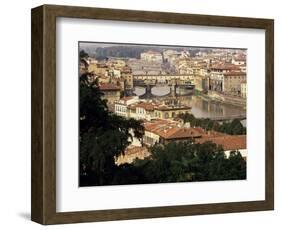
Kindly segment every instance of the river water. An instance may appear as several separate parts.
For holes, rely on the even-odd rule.
[[[242,107],[237,106],[220,102],[218,102],[206,99],[199,96],[195,96],[194,95],[190,96],[180,96],[179,99],[181,104],[186,105],[192,107],[191,111],[194,116],[198,118],[207,118],[226,117],[240,115],[244,115],[246,114],[246,110]],[[170,88],[166,86],[162,86],[164,87],[155,87],[151,89],[152,94],[156,96],[163,96],[169,94],[170,90]],[[145,93],[145,89],[140,87],[136,87],[134,93],[139,96],[143,95]],[[246,125],[246,120],[241,121],[245,127]]]

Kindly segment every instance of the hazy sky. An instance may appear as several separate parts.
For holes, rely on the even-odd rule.
[[[89,50],[94,50],[99,47],[103,47],[120,46],[129,46],[127,47],[134,46],[138,46],[147,47],[145,48],[151,47],[152,50],[154,47],[160,49],[158,48],[167,49],[171,48],[176,48],[185,49],[183,48],[192,49],[218,49],[215,47],[201,47],[183,46],[175,46],[155,45],[143,44],[145,45],[140,44],[136,44],[118,43],[109,43],[91,42],[79,42],[79,46],[80,50],[84,49]],[[236,48],[224,48],[227,49],[234,49]],[[236,49],[238,50],[244,50],[242,49]],[[223,49],[222,47],[221,49]]]

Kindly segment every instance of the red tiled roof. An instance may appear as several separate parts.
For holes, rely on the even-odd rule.
[[[172,120],[157,119],[153,119],[153,120],[145,122],[144,124],[145,128],[145,130],[153,132],[157,132],[155,131],[162,129],[166,127],[174,127],[179,125],[179,122],[171,121]]]
[[[109,91],[113,90],[115,91],[120,90],[120,87],[116,85],[109,83],[103,83],[99,85],[99,88],[103,91]]]
[[[179,126],[179,122],[168,120],[157,119],[144,123],[145,130],[156,134],[160,136],[165,139],[175,139],[192,138],[201,137],[202,135],[197,129],[193,128],[189,128],[181,127]]]
[[[218,145],[221,145],[225,151],[232,150],[246,149],[246,135],[222,135],[224,136],[210,137],[204,137],[196,139],[196,143],[200,143],[201,144],[205,142],[210,141]]]
[[[167,129],[166,129],[162,131],[157,134],[166,139],[175,139],[192,138],[197,138],[201,137],[201,134],[194,129],[192,128],[174,127],[175,128]]]
[[[153,111],[154,109],[157,105],[158,104],[146,102],[138,102],[140,103],[136,103],[129,106],[131,108],[129,109],[134,109],[138,107],[141,108],[142,108],[148,111]]]
[[[127,147],[125,150],[125,155],[133,155],[138,153],[142,151],[144,152],[148,152],[147,148],[145,147],[133,146],[131,147]]]
[[[120,71],[123,73],[131,73],[132,71],[132,69],[128,66],[124,66],[122,70]]]

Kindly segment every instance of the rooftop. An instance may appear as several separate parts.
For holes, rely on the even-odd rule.
[[[120,89],[120,87],[111,83],[103,83],[99,85],[100,90],[105,91],[119,91]]]
[[[223,136],[209,137],[204,137],[197,139],[196,138],[196,143],[200,143],[201,144],[205,142],[210,141],[218,145],[221,145],[225,151],[232,150],[246,149],[246,135],[221,135]]]
[[[145,130],[156,134],[165,139],[177,139],[190,138],[194,138],[201,137],[202,135],[199,131],[194,128],[191,128],[181,127],[180,123],[175,121],[159,119],[157,119],[144,123]]]

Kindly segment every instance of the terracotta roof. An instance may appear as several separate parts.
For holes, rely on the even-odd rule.
[[[120,90],[120,87],[116,85],[109,83],[103,83],[99,85],[100,90],[105,91],[111,91],[111,90],[115,91]]]
[[[174,121],[170,120],[158,119],[153,119],[153,120],[145,122],[144,124],[145,130],[153,132],[157,132],[157,130],[159,130],[169,127],[175,127],[179,125],[179,122]]]
[[[180,123],[175,121],[159,119],[157,119],[144,123],[145,130],[156,134],[160,136],[165,139],[175,139],[192,138],[201,137],[202,135],[198,130],[194,128],[190,128],[180,127]]]
[[[193,129],[194,129],[202,135],[202,139],[204,137],[209,137],[209,138],[213,137],[226,136],[224,135],[226,134],[215,131],[212,130],[208,131],[207,131],[200,127],[193,127]]]
[[[175,127],[174,128],[168,129],[166,129],[158,133],[158,135],[166,139],[175,139],[192,138],[197,138],[201,137],[201,134],[194,129],[193,128]]]
[[[218,145],[221,145],[225,151],[232,150],[246,149],[246,135],[222,135],[224,136],[210,137],[204,137],[197,139],[196,138],[196,143],[200,143],[201,144],[205,142],[210,141]]]
[[[142,108],[148,111],[153,111],[154,109],[157,105],[157,104],[146,102],[140,102],[130,105],[130,108],[133,109],[138,108],[136,107],[141,108]]]

